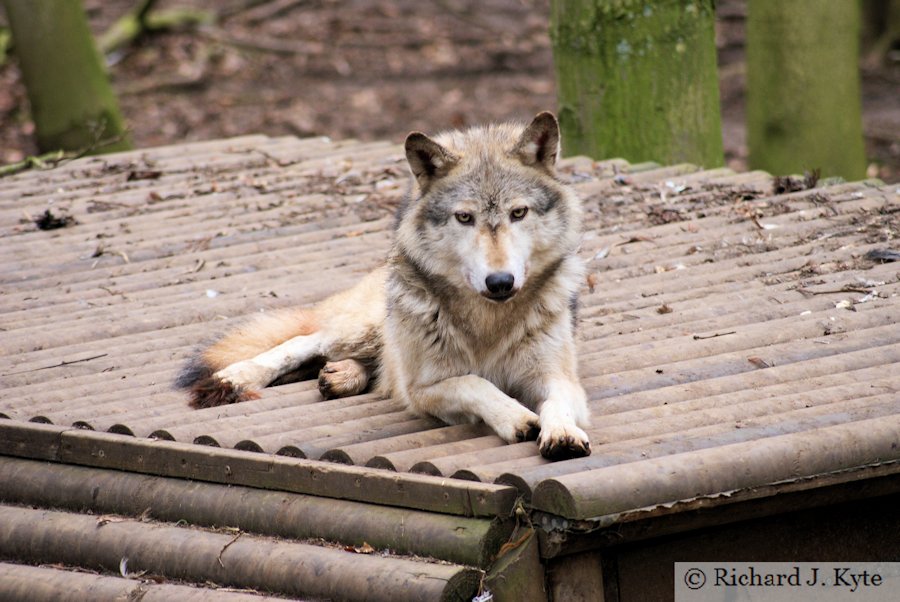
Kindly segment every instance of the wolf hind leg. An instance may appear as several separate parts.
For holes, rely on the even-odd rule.
[[[253,389],[264,388],[279,378],[315,358],[323,355],[325,348],[323,332],[319,331],[311,334],[297,336],[249,359],[234,363],[216,372],[214,377],[245,389]]]
[[[251,358],[235,362],[217,371],[200,383],[192,386],[193,407],[208,407],[258,398],[256,391],[266,387],[285,375],[318,358],[333,359],[347,353],[357,352],[362,359],[370,359],[368,350],[355,344],[360,340],[349,333],[333,328],[326,321],[322,330],[306,335],[297,336]],[[327,399],[358,394],[368,386],[370,371],[364,363],[351,357],[326,363],[319,374],[318,387],[322,395]]]
[[[196,408],[210,407],[257,398],[256,390],[267,386],[279,378],[322,354],[322,332],[315,332],[307,335],[300,335],[290,339],[250,358],[234,362],[222,368],[190,385],[192,398],[191,405]]]
[[[176,382],[177,386],[191,390],[190,405],[196,408],[210,407],[259,397],[255,392],[308,362],[320,357],[330,360],[358,359],[368,364],[375,364],[380,350],[385,309],[384,284],[387,272],[384,267],[367,274],[356,286],[328,298],[312,308],[283,310],[259,316],[233,331],[204,351],[190,363]],[[360,374],[356,370],[343,375],[359,382]],[[351,391],[355,385],[348,381],[342,388]]]
[[[338,361],[327,362],[320,372],[318,379],[318,387],[321,394],[326,399],[356,395],[362,393],[368,385],[371,373],[368,367],[360,361],[351,358]]]

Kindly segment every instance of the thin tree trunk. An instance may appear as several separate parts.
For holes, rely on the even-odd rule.
[[[63,149],[82,151],[86,149],[105,152],[130,148],[117,102],[91,35],[81,3],[77,0],[3,0],[15,43],[15,51],[27,90],[39,148],[44,151]]]
[[[860,5],[854,1],[814,0],[750,0],[747,29],[747,123],[750,166],[779,174],[796,173],[820,169],[823,176],[841,176],[849,180],[865,177],[866,163],[862,131],[859,56]]]
[[[551,34],[558,86],[560,122],[564,133],[565,154],[586,154],[595,158],[621,157],[636,162],[651,160],[664,163],[691,162],[709,167],[723,164],[723,154],[714,33],[714,0],[552,0]]]

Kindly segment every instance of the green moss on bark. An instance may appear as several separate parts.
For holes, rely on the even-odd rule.
[[[100,56],[97,52],[80,2],[76,0],[2,0],[13,32],[17,58],[26,85],[36,130],[38,146],[44,151],[92,149],[105,152],[130,148],[117,102],[110,85]]]
[[[753,0],[749,5],[747,40],[747,118],[750,166],[781,174],[820,168],[823,176],[841,176],[848,179],[864,178],[866,166],[862,133],[860,79],[858,66],[860,11],[858,2],[825,0]]]
[[[634,162],[653,161],[664,163],[690,162],[710,167],[723,164],[723,156],[714,35],[713,0],[554,0],[552,6],[551,33],[558,86],[560,119],[567,155],[584,154],[597,158],[622,157]]]

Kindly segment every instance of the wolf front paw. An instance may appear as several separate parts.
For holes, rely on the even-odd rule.
[[[491,425],[494,431],[503,439],[508,443],[513,443],[536,439],[539,432],[539,416],[526,408],[522,407],[522,410],[517,417],[498,425]]]
[[[541,455],[551,461],[556,461],[588,456],[591,452],[589,438],[583,430],[574,425],[561,425],[553,427],[542,428],[538,441]]]

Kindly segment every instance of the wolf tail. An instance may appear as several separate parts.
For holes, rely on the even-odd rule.
[[[235,363],[253,358],[260,354],[297,336],[310,335],[319,329],[319,318],[316,308],[291,308],[256,316],[236,328],[189,360],[175,381],[176,387],[189,390],[191,397],[190,406],[197,408],[211,407],[256,398],[258,394],[215,377],[215,373]]]

